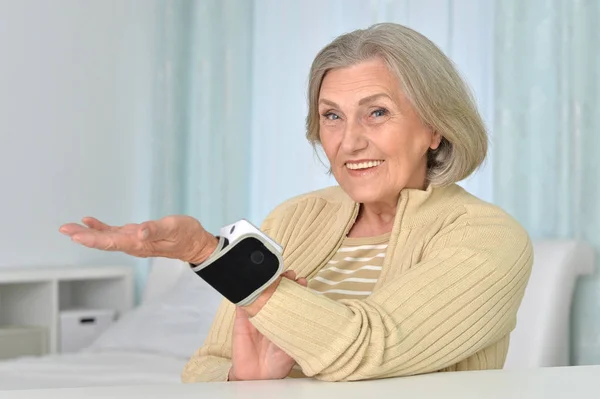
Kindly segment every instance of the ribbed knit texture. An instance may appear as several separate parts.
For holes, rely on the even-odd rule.
[[[263,334],[293,357],[307,376],[330,381],[357,380],[409,375],[439,371],[453,371],[501,368],[505,361],[510,333],[515,327],[517,313],[532,266],[532,248],[528,235],[517,222],[501,210],[472,196],[455,184],[444,188],[429,188],[425,191],[408,189],[402,191],[381,274],[372,295],[363,300],[349,299],[334,301],[284,278],[266,305],[251,321]],[[359,207],[338,186],[295,198],[280,206],[265,220],[262,229],[285,247],[283,255],[286,267],[309,279],[325,266],[339,248],[357,216]],[[221,306],[205,343],[186,365],[182,377],[183,382],[225,381],[231,364],[231,335],[235,306],[225,301]]]

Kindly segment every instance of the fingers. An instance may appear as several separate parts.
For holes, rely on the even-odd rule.
[[[161,241],[161,237],[167,237],[177,225],[170,222],[170,218],[164,218],[158,221],[149,221],[142,224],[129,224],[122,226],[110,226],[93,217],[86,217],[81,220],[83,224],[71,223],[63,225],[59,228],[60,232],[70,237],[72,241],[87,247],[107,251],[120,251],[138,257],[146,258],[151,256],[158,257],[171,257],[173,250],[173,242]]]
[[[88,230],[88,228],[80,225],[76,223],[69,223],[63,225],[59,228],[59,232],[61,233],[72,237],[75,234],[83,232]]]
[[[87,228],[80,226],[78,230],[73,229],[71,236],[72,241],[87,247],[107,251],[121,251],[135,256],[146,257],[148,256],[146,249],[147,246],[138,239],[136,233],[132,234],[131,229],[126,228],[129,226],[113,228],[110,225],[108,230],[101,231],[93,228]]]
[[[84,218],[83,222],[85,226],[75,223],[70,223],[62,225],[59,229],[59,232],[65,235],[70,236],[72,241],[78,243],[87,247],[106,250],[117,250],[114,241],[107,236],[110,231],[104,233],[102,230],[106,231],[106,227],[110,227],[93,218]]]
[[[295,281],[296,279],[296,275],[295,271],[291,270],[288,270],[281,274],[281,276]]]
[[[83,224],[90,228],[101,231],[105,231],[114,230],[115,228],[104,223],[95,218],[91,217],[84,217],[82,220]]]
[[[106,250],[121,250],[128,253],[153,246],[152,242],[165,240],[170,241],[176,229],[181,229],[181,221],[175,217],[169,216],[156,221],[148,221],[141,224],[129,224],[122,226],[110,226],[93,217],[86,217],[82,219],[83,226],[79,224],[73,223],[66,224],[60,227],[59,231],[63,234],[70,236],[74,241],[89,247]],[[89,234],[93,232],[106,234],[106,236]]]
[[[115,251],[120,249],[118,245],[116,240],[108,234],[104,234],[100,232],[96,232],[92,230],[76,233],[70,237],[73,239],[71,240],[87,247],[92,248],[109,251]]]
[[[291,280],[293,280],[299,284],[304,287],[307,287],[308,283],[307,279],[303,277],[296,278],[297,275],[296,275],[295,271],[291,270],[287,270],[287,271],[281,274],[281,276],[287,278]]]
[[[308,283],[307,279],[302,277],[296,280],[297,283],[304,287],[307,287]]]
[[[117,229],[102,222],[95,218],[91,217],[85,217],[81,220],[84,226],[76,223],[70,223],[62,225],[59,229],[59,232],[72,237],[74,235],[88,230],[88,228],[99,231],[112,231]]]

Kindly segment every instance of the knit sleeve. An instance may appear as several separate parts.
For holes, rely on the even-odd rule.
[[[315,294],[300,285],[284,279],[265,306],[251,321],[263,334],[293,357],[307,376],[333,381],[356,380],[418,374],[436,371],[454,364],[497,342],[515,327],[517,313],[532,266],[532,246],[526,233],[515,221],[496,216],[473,218],[466,216],[457,220],[430,240],[421,260],[408,271],[393,278],[365,300],[345,300],[337,302]]]

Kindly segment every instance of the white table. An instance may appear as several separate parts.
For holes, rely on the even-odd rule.
[[[419,399],[423,398],[466,399],[515,399],[600,398],[600,365],[579,367],[551,368],[521,371],[488,371],[432,374],[412,377],[345,383],[327,383],[309,379],[291,379],[275,381],[261,381],[226,383],[207,383],[187,385],[158,385],[82,388],[38,390],[6,391],[0,392],[1,399],[79,399],[83,398],[140,399],[169,398],[220,398],[229,399],[240,398],[287,399],[306,398],[315,399],[386,398]]]

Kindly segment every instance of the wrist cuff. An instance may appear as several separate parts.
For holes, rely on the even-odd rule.
[[[216,250],[211,254],[207,260],[198,265],[192,265],[192,270],[232,303],[238,306],[246,306],[253,302],[279,275],[283,269],[283,260],[278,250],[268,241],[258,234],[249,233],[230,243],[226,237],[219,237],[219,242]]]

